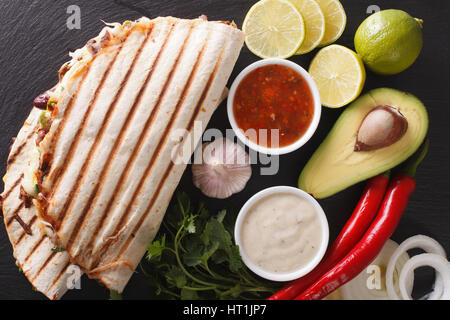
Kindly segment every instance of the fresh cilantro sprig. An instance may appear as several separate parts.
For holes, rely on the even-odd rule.
[[[114,290],[110,290],[110,300],[122,300],[122,295],[118,292]]]
[[[175,198],[175,203],[169,209],[158,234],[154,241],[148,246],[146,261],[141,264],[141,270],[144,274],[155,291],[156,296],[162,298],[189,299],[260,299],[265,298],[277,290],[279,286],[253,275],[243,263],[240,255],[238,246],[234,244],[232,237],[235,217],[231,217],[225,209],[212,216],[201,202],[195,209],[186,193],[178,193]]]

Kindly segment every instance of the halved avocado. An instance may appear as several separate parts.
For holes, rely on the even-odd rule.
[[[388,88],[379,88],[371,91],[357,99],[343,112],[326,138],[313,155],[301,173],[298,184],[299,188],[311,194],[316,198],[326,198],[343,190],[350,186],[384,172],[396,166],[411,156],[421,145],[426,135],[428,128],[428,115],[425,107],[421,101],[411,94]],[[371,151],[354,151],[354,148],[358,130],[365,116],[374,108],[381,105],[390,106],[398,109],[406,118],[408,122],[408,128],[405,134],[401,139],[389,146]]]

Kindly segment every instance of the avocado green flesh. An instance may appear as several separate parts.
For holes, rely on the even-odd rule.
[[[302,171],[299,180],[299,188],[311,194],[318,199],[329,197],[355,184],[384,172],[400,164],[412,155],[422,143],[428,130],[428,115],[425,107],[422,102],[410,94],[393,89],[385,88],[379,88],[371,91],[354,102],[343,112],[326,138],[313,155]],[[387,147],[376,150],[355,152],[354,147],[358,130],[364,118],[371,110],[380,105],[387,105],[397,108],[406,118],[408,122],[408,128],[406,134],[398,141]]]

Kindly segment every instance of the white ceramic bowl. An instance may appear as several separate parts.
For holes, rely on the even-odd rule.
[[[237,137],[250,148],[261,153],[275,155],[279,155],[293,152],[301,147],[312,137],[316,130],[320,120],[321,114],[321,104],[320,95],[317,86],[312,78],[307,71],[297,64],[291,61],[277,58],[271,58],[269,59],[260,60],[245,68],[235,79],[230,89],[227,102],[227,112],[230,123]],[[235,92],[241,82],[249,73],[258,68],[266,65],[282,65],[291,68],[301,75],[307,82],[312,94],[314,102],[314,114],[310,125],[302,137],[290,145],[278,148],[270,148],[261,146],[247,138],[237,124],[234,114],[233,108]]]
[[[242,208],[239,213],[236,221],[234,233],[235,241],[239,247],[241,256],[243,261],[248,267],[248,268],[261,277],[274,281],[290,281],[302,277],[314,269],[322,259],[325,254],[328,245],[329,237],[329,228],[326,216],[321,206],[312,196],[297,188],[286,186],[278,186],[262,190],[249,199]],[[262,199],[275,194],[287,194],[285,193],[292,194],[308,201],[313,207],[318,216],[320,222],[322,238],[321,241],[320,246],[312,260],[300,268],[294,271],[286,273],[275,273],[262,269],[250,260],[247,255],[241,244],[241,234],[243,221],[250,210],[256,203]]]

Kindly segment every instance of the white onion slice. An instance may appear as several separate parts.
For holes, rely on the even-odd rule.
[[[440,296],[440,300],[450,300],[450,262],[447,261],[446,258],[441,255],[430,253],[423,253],[415,256],[408,260],[404,266],[400,274],[399,280],[399,284],[401,295],[404,300],[412,300],[411,294],[407,292],[405,284],[408,278],[409,278],[413,275],[413,271],[417,268],[425,266],[429,266],[433,267],[440,276],[443,286],[442,294]]]
[[[339,291],[339,296],[331,296],[327,299],[360,300],[387,300],[389,299],[384,282],[384,273],[392,255],[399,246],[395,241],[389,239],[385,244],[379,254],[369,266],[356,277],[335,291]],[[369,277],[371,277],[372,273],[369,268],[371,265],[380,268],[380,274],[381,288],[372,288],[368,286]],[[403,252],[400,256],[396,264],[396,271],[399,276],[400,271],[404,265],[409,259],[407,252]],[[414,281],[413,277],[409,277],[406,285],[409,293],[412,293],[412,290]],[[397,292],[400,294],[400,289],[396,285]]]
[[[403,242],[399,246],[392,255],[390,260],[387,266],[386,275],[386,284],[387,292],[391,300],[399,300],[400,298],[394,288],[393,278],[395,268],[398,260],[400,256],[409,250],[416,248],[420,248],[429,253],[436,254],[446,258],[446,254],[444,248],[435,240],[429,237],[422,235],[417,235],[407,239]],[[438,299],[442,293],[443,287],[442,278],[440,274],[437,274],[433,291],[426,299],[433,300]]]

